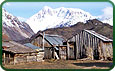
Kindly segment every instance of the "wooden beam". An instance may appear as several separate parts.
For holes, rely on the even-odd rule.
[[[70,52],[69,46],[69,42],[67,40],[67,60],[69,60]]]
[[[101,55],[100,56],[101,60],[104,60],[104,55],[103,48],[103,44],[101,40],[99,38],[99,42],[100,52]]]
[[[74,58],[76,61],[77,57],[76,58],[77,54],[76,56],[77,53],[77,44],[76,46],[77,41],[77,37],[75,36],[74,48]]]
[[[113,57],[113,48],[112,43],[109,43],[110,48],[109,46],[110,50],[110,56],[112,60]]]
[[[107,51],[106,44],[102,42],[103,43],[102,48],[103,46],[103,50],[104,60],[107,60]]]
[[[88,49],[87,49],[88,57],[91,58],[91,37],[90,37],[90,34],[87,33],[88,36],[88,42],[87,43],[88,43]],[[89,43],[88,42],[89,42]]]
[[[93,52],[93,56],[92,60],[94,60],[94,56],[95,44],[95,36],[92,35],[93,41],[93,46],[92,51],[93,49],[92,54]]]
[[[5,57],[6,55],[4,51],[3,55],[4,59],[4,65],[5,63],[5,59],[6,61]]]
[[[43,32],[43,47],[42,47],[44,51],[44,42],[45,32]]]
[[[101,51],[100,42],[98,38],[97,39],[97,45],[99,53],[99,59],[102,59],[102,55]]]
[[[55,53],[54,55],[55,51],[54,46],[52,49],[52,58],[55,58]]]
[[[90,33],[91,37],[91,59],[94,60],[93,53],[93,37]]]
[[[59,57],[61,60],[61,47],[59,47]]]
[[[79,41],[78,40],[79,38],[77,34],[76,37],[76,59],[78,59],[79,51],[78,43]]]
[[[85,32],[83,30],[83,45],[85,45]]]
[[[81,54],[80,52],[80,59],[82,55],[82,37],[81,36],[82,34],[80,32],[80,50]]]
[[[13,64],[15,65],[15,56],[14,54],[14,59],[12,60],[14,60]]]
[[[88,48],[89,46],[89,36],[85,31],[85,44]]]
[[[78,34],[78,56],[80,59],[80,34]]]
[[[10,52],[9,54],[9,64],[10,62]]]

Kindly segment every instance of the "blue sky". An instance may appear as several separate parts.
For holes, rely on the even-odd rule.
[[[103,10],[109,7],[110,8],[112,8],[112,5],[110,3],[106,2],[8,2],[3,4],[3,8],[4,8],[9,12],[15,16],[22,18],[28,19],[30,17],[35,14],[39,11],[45,6],[48,6],[55,9],[56,8],[62,7],[69,8],[79,8],[83,10],[88,12],[94,16],[97,16],[102,15],[106,12],[104,11],[108,11],[110,9],[106,10]]]

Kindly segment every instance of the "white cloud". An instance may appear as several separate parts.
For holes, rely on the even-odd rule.
[[[17,18],[21,21],[26,21],[28,19],[18,16]]]
[[[107,7],[103,9],[102,8],[103,14],[98,16],[97,17],[104,23],[110,23],[108,24],[113,25],[113,8],[111,7]]]
[[[107,7],[103,9],[102,8],[103,14],[96,17],[100,18],[102,20],[106,18],[113,18],[113,8],[111,7]]]
[[[112,17],[113,15],[113,8],[111,7],[107,7],[102,10],[104,14],[102,15],[105,17]]]

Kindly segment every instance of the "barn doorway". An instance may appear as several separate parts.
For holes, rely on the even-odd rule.
[[[87,55],[86,51],[87,52],[85,45],[83,45],[80,49],[79,56],[80,54],[80,59],[84,58],[88,58],[87,57],[86,53]]]
[[[93,54],[95,60],[99,60],[99,54],[98,47],[94,49]]]
[[[86,49],[85,45],[83,45],[82,50],[82,58],[86,58],[87,57],[86,53]]]

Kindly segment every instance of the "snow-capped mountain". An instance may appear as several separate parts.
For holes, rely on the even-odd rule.
[[[93,16],[89,13],[77,8],[64,8],[64,7],[53,9],[47,6],[46,6],[36,14],[29,18],[26,22],[28,23],[35,33],[39,31],[39,30],[43,30],[48,28],[61,27],[66,26],[66,27],[76,24],[78,22],[86,22],[86,20],[93,19],[97,18]]]
[[[113,25],[113,17],[109,17],[107,18],[103,18],[105,19],[101,20],[103,23],[107,23],[111,25],[112,27]]]
[[[97,18],[101,19],[101,18],[94,16],[93,17],[90,13],[80,9],[76,8],[64,8],[64,7],[53,9],[47,6],[44,7],[44,8],[37,13],[31,17],[26,21],[35,33],[39,31],[40,30],[44,30],[48,28],[62,27],[66,27],[76,24],[78,22],[84,22],[84,23],[88,20],[95,19],[99,19]],[[106,20],[108,19],[102,19],[104,20],[100,20],[105,23],[110,23],[111,21],[110,19]]]
[[[33,32],[27,23],[23,22],[20,22],[17,17],[16,17],[9,13],[4,9],[2,9],[2,35],[5,36],[7,35],[11,40],[20,40],[31,37],[34,33]]]

